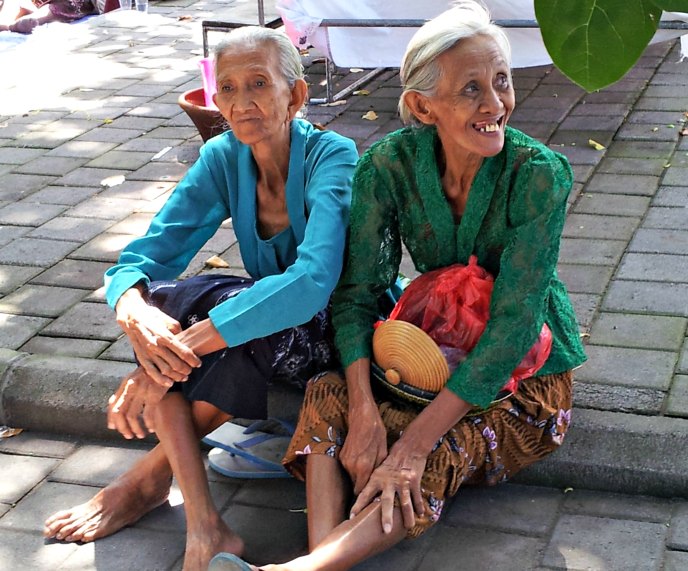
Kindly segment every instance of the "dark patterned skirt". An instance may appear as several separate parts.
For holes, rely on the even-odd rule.
[[[572,372],[530,378],[522,381],[518,392],[479,414],[466,416],[438,441],[428,458],[421,483],[426,512],[422,517],[416,516],[416,524],[408,533],[409,537],[418,537],[439,519],[446,499],[456,494],[461,485],[493,485],[505,481],[523,468],[543,458],[561,445],[570,422],[572,395]],[[317,376],[309,383],[295,434],[283,462],[287,469],[300,479],[305,477],[305,457],[309,454],[324,454],[337,459],[347,433],[348,398],[345,381],[340,374],[329,372]],[[377,394],[378,408],[387,431],[388,447],[392,446],[419,412],[417,407],[401,403]]]
[[[266,418],[267,412],[267,391],[270,384],[276,382],[285,383],[303,391],[309,378],[319,372],[337,366],[328,307],[318,313],[307,323],[272,334],[268,337],[256,339],[235,347],[229,347],[202,357],[202,366],[193,370],[187,381],[174,384],[170,391],[181,391],[188,401],[207,401],[233,417],[252,419]],[[213,307],[251,287],[255,281],[248,278],[218,275],[203,275],[180,281],[159,281],[150,283],[145,300],[178,321],[184,329],[208,317],[208,313]]]

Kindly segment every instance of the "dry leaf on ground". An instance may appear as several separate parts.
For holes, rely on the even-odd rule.
[[[101,180],[100,185],[108,188],[116,186],[121,184],[125,182],[125,175],[114,175]]]
[[[0,438],[8,438],[19,434],[24,430],[19,428],[13,428],[6,426],[0,426]]]
[[[320,104],[320,106],[326,107],[330,107],[344,105],[348,101],[344,100],[339,100],[337,101]]]
[[[205,265],[214,268],[228,268],[231,266],[227,262],[218,256],[217,255],[213,255],[205,261]]]
[[[366,96],[370,94],[370,91],[366,89],[361,89],[353,92],[353,95],[364,96]]]
[[[592,139],[588,139],[588,145],[598,151],[604,150],[605,146]]]
[[[378,119],[378,116],[376,112],[372,110],[370,110],[362,116],[363,119],[371,121],[374,121]]]

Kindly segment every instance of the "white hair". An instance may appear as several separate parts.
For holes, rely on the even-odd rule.
[[[300,54],[286,34],[270,28],[255,26],[245,26],[235,29],[228,33],[224,40],[214,49],[215,66],[225,52],[235,50],[237,46],[255,48],[267,45],[273,45],[277,51],[279,59],[279,68],[291,89],[298,79],[303,79],[304,71]]]
[[[511,63],[511,48],[507,37],[503,30],[492,22],[487,8],[475,0],[458,0],[453,7],[423,25],[414,35],[410,41],[403,57],[400,73],[402,92],[399,103],[399,111],[402,121],[407,124],[419,124],[419,122],[405,103],[404,96],[406,92],[414,91],[427,96],[434,94],[442,72],[436,59],[462,40],[482,35],[492,37],[500,48],[509,67]]]

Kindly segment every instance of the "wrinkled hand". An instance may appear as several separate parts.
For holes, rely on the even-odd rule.
[[[143,369],[140,367],[135,370],[133,374],[124,378],[116,392],[110,398],[108,402],[107,423],[109,429],[116,430],[126,438],[131,439],[135,437],[142,439],[146,436],[147,432],[155,432],[154,412],[157,405],[166,393],[167,389],[152,381]],[[141,421],[142,415],[146,429],[142,426]]]
[[[384,533],[390,533],[392,529],[395,497],[399,498],[399,504],[405,529],[411,529],[415,524],[415,517],[424,515],[425,510],[421,490],[421,480],[425,467],[427,457],[406,452],[402,446],[395,445],[387,458],[373,472],[368,482],[357,498],[351,510],[351,518],[356,515],[372,502],[379,500],[381,508],[381,525]]]
[[[352,480],[355,494],[359,494],[367,483],[373,471],[387,457],[387,443],[386,430],[374,401],[366,401],[366,403],[349,411],[349,429],[340,454],[340,461]]]
[[[146,304],[137,288],[132,288],[123,294],[117,304],[117,322],[126,334],[130,341],[140,364],[152,380],[167,389],[176,381],[185,381],[194,367],[200,366],[201,361],[191,348],[175,336],[182,331],[180,324],[157,308]]]

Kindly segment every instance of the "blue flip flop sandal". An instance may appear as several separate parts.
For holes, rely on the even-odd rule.
[[[202,439],[206,444],[222,449],[234,456],[238,456],[262,467],[267,471],[274,472],[283,472],[281,461],[287,450],[291,437],[262,431],[258,429],[265,425],[267,421],[259,421],[246,427],[230,422],[225,423]],[[278,421],[288,433],[293,433],[293,427],[284,421]]]
[[[253,569],[244,561],[240,558],[232,554],[226,553],[219,553],[212,558],[208,567],[208,571],[253,571]]]
[[[272,464],[268,466],[264,463],[258,463],[244,457],[233,454],[221,448],[213,448],[208,454],[209,465],[214,470],[224,476],[232,478],[249,479],[286,478],[292,477],[284,468],[281,464]]]

